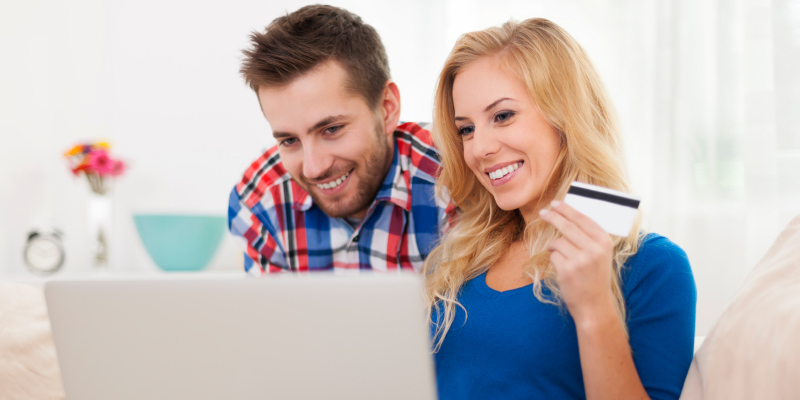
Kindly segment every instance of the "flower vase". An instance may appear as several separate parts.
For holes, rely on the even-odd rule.
[[[88,214],[89,220],[89,234],[92,258],[92,261],[95,268],[104,270],[108,268],[109,244],[111,240],[112,226],[112,198],[110,193],[106,191],[102,194],[92,191],[90,194]]]

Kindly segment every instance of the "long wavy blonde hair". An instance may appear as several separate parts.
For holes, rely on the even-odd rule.
[[[460,37],[447,59],[439,78],[435,99],[433,133],[434,140],[441,153],[442,165],[437,184],[437,194],[449,196],[461,210],[454,224],[427,258],[423,268],[429,316],[436,310],[435,351],[439,349],[454,319],[459,291],[465,283],[486,271],[499,260],[513,242],[523,240],[530,255],[524,270],[533,280],[533,291],[539,301],[563,306],[546,244],[560,235],[552,226],[539,219],[526,223],[518,210],[502,210],[465,163],[462,142],[454,121],[453,84],[458,72],[481,57],[496,57],[507,72],[526,86],[529,94],[543,116],[562,138],[560,153],[539,200],[563,199],[572,181],[579,181],[626,192],[630,192],[616,115],[603,85],[583,48],[563,29],[547,19],[529,19],[521,22],[509,21],[501,26],[466,34]],[[619,316],[625,320],[625,307],[620,285],[620,273],[625,261],[637,251],[642,236],[639,215],[628,237],[614,239],[613,279],[612,288]],[[551,295],[543,296],[542,285],[550,289]]]

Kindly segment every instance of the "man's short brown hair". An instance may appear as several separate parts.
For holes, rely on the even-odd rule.
[[[362,96],[372,109],[378,105],[386,83],[390,78],[388,59],[377,31],[371,26],[362,22],[360,17],[343,9],[325,5],[310,5],[276,19],[268,25],[263,33],[255,32],[251,35],[251,47],[243,51],[245,58],[240,71],[251,88],[257,93],[260,86],[281,86],[306,73],[323,63],[332,60],[338,61],[348,73],[346,89]]]

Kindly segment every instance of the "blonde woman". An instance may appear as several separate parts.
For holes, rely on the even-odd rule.
[[[639,221],[627,237],[611,237],[592,221],[561,201],[573,180],[629,192],[619,131],[612,106],[597,74],[581,46],[560,27],[545,19],[530,19],[463,35],[450,53],[440,77],[435,100],[434,139],[441,152],[442,167],[437,190],[448,193],[460,209],[458,219],[426,261],[424,269],[431,318],[440,399],[613,399],[677,399],[692,358],[696,294],[693,277],[685,252],[662,236],[642,233]]]

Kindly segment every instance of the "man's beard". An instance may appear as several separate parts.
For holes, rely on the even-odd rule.
[[[333,200],[318,197],[309,182],[304,182],[310,190],[307,190],[316,205],[327,215],[334,218],[345,218],[367,210],[376,197],[386,176],[393,157],[391,145],[385,141],[382,124],[376,127],[375,138],[376,146],[367,157],[365,165],[359,166],[354,162],[334,173],[326,174],[328,178],[334,178],[343,175],[354,168],[361,169],[358,174],[359,180],[355,195],[345,199]]]

